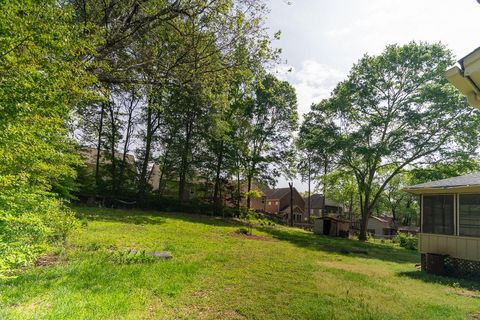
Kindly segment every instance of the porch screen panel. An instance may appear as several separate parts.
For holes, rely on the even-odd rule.
[[[471,194],[467,195],[460,195],[459,204],[459,234],[462,236],[471,236],[480,237],[480,194]]]
[[[453,195],[423,195],[423,225],[422,232],[427,233],[453,235],[454,233],[454,202]]]

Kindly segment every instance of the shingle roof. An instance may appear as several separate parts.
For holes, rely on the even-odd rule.
[[[412,191],[422,189],[443,189],[459,187],[476,186],[480,186],[480,173],[474,173],[470,174],[456,177],[439,180],[410,186],[405,188],[406,191]]]
[[[312,209],[319,209],[323,208],[323,195],[321,194],[314,194],[310,196],[310,205]],[[329,199],[325,199],[325,206],[337,207],[341,207],[342,206],[338,203],[334,201]],[[307,202],[308,202],[308,197],[304,200]]]
[[[264,193],[267,199],[280,199],[290,192],[290,188],[280,188],[276,189],[266,190]]]
[[[315,209],[318,208],[322,208],[323,206],[323,195],[321,194],[314,194],[310,196],[310,204],[311,208]],[[308,203],[308,198],[304,201],[307,201]]]

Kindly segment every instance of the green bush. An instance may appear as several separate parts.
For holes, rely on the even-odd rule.
[[[24,267],[32,263],[37,256],[45,252],[51,244],[58,242],[65,242],[67,236],[77,225],[77,221],[72,211],[65,206],[62,201],[45,192],[37,192],[17,179],[8,179],[2,178],[0,184],[0,276],[13,269]]]
[[[418,246],[418,239],[416,236],[412,236],[404,233],[398,233],[392,240],[393,243],[397,243],[398,244],[402,247],[411,250],[417,250]]]

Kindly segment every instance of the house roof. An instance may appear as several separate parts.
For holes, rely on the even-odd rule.
[[[407,187],[403,190],[413,193],[418,193],[418,191],[429,190],[430,189],[442,190],[456,188],[472,187],[476,187],[480,186],[480,173],[474,173],[470,174],[429,182],[415,185]]]
[[[78,152],[85,162],[87,164],[96,164],[97,150],[96,148],[86,147],[82,147],[80,148],[79,148]],[[107,156],[110,156],[109,152],[104,150],[101,150],[100,158],[102,163],[111,163],[111,161],[107,159],[106,160]],[[126,161],[129,165],[135,166],[135,159],[134,155],[126,153],[125,157]],[[124,154],[120,152],[115,152],[115,158],[119,160],[123,159]]]
[[[290,188],[279,188],[277,189],[272,189],[264,191],[264,193],[267,199],[280,199],[282,198],[290,192]]]
[[[321,209],[323,206],[323,195],[321,194],[314,194],[310,196],[310,205],[312,209]],[[341,207],[342,206],[338,203],[334,201],[329,199],[325,199],[325,206],[337,207]],[[308,196],[305,200],[307,202],[308,200]]]
[[[384,223],[388,223],[390,222],[386,219],[376,216],[370,216],[369,218],[377,220],[380,222]]]
[[[300,213],[298,212],[302,213],[304,212],[299,206],[294,204],[293,207],[293,212],[296,213]],[[283,208],[283,209],[278,212],[282,213],[290,213],[290,209],[291,210],[289,205]]]

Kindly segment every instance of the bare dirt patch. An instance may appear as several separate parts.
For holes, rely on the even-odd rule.
[[[46,254],[48,255],[39,256],[35,261],[35,266],[40,267],[44,267],[53,266],[59,264],[61,260],[61,256],[57,254]]]

